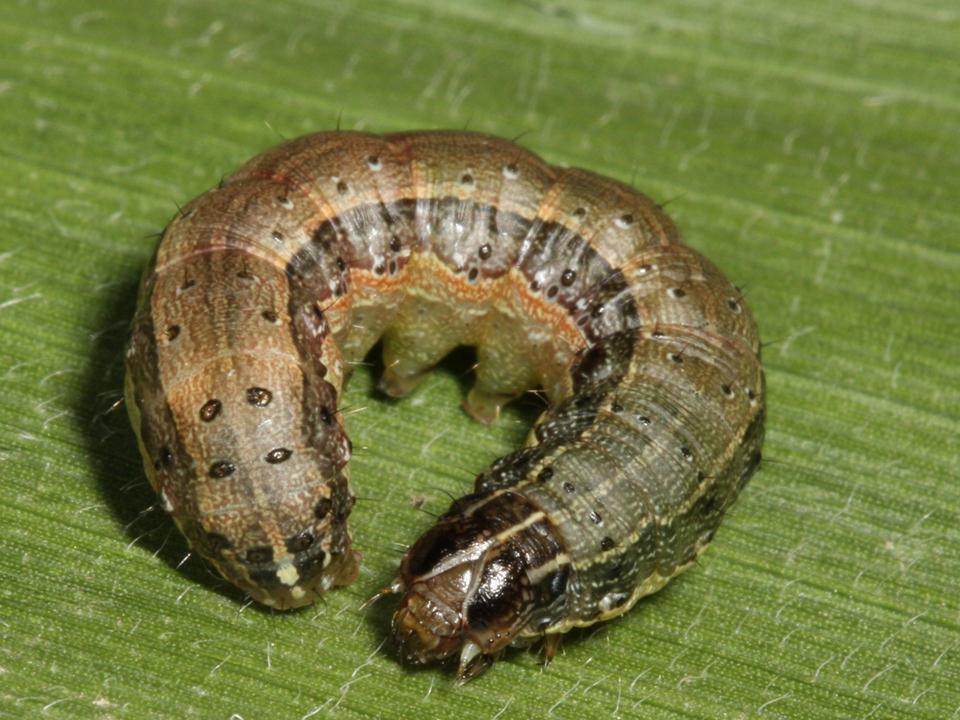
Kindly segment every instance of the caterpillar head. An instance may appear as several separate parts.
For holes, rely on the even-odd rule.
[[[458,502],[444,518],[413,545],[401,564],[399,579],[388,591],[403,593],[392,623],[394,637],[404,661],[421,664],[459,656],[458,681],[464,682],[480,675],[491,665],[496,654],[521,636],[537,633],[562,599],[567,577],[566,565],[561,568],[557,561],[561,548],[553,526],[546,521],[544,514],[518,494],[506,493],[486,502],[473,495]]]

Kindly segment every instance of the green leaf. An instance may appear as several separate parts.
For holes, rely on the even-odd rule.
[[[960,718],[960,443],[960,210],[960,12],[950,0],[854,2],[557,1],[445,3],[436,0],[177,2],[19,0],[0,8],[0,619],[0,717],[219,718],[383,717]],[[553,162],[581,166],[624,179],[665,202],[689,240],[747,289],[764,338],[769,387],[768,462],[747,488],[700,565],[621,619],[572,636],[546,672],[534,652],[510,651],[484,678],[458,689],[445,669],[404,670],[386,645],[390,600],[363,612],[359,604],[390,580],[403,550],[488,462],[519,444],[538,408],[522,403],[491,429],[471,423],[458,407],[468,384],[463,363],[446,363],[410,400],[392,405],[375,396],[372,370],[357,372],[346,398],[356,451],[354,533],[365,558],[359,582],[305,611],[278,615],[249,607],[195,558],[154,502],[122,410],[105,412],[120,396],[122,352],[139,274],[174,209],[280,138],[339,125],[349,128],[467,127],[515,137]]]

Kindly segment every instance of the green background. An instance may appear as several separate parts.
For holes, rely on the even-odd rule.
[[[870,2],[551,1],[446,3],[432,1],[106,2],[8,0],[0,15],[0,717],[404,718],[960,718],[960,489],[958,483],[960,292],[960,7],[952,1],[885,0]],[[279,139],[338,124],[376,131],[429,127],[469,128],[515,137],[554,163],[583,166],[631,182],[667,204],[688,239],[743,286],[761,326],[769,387],[767,458],[698,567],[621,619],[573,636],[545,673],[533,651],[512,651],[481,680],[459,689],[444,669],[404,671],[384,643],[391,602],[362,612],[358,605],[389,579],[405,547],[489,461],[519,444],[538,408],[532,400],[512,409],[494,429],[472,424],[458,407],[468,384],[463,361],[447,363],[408,401],[389,405],[373,393],[373,370],[361,369],[347,393],[348,425],[354,439],[355,537],[366,558],[359,581],[306,611],[283,615],[251,608],[195,559],[153,501],[123,411],[103,414],[120,395],[122,349],[140,272],[174,208]]]

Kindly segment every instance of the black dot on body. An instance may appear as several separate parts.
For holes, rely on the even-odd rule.
[[[465,185],[469,185],[473,184],[474,179],[471,173],[465,173],[460,177],[460,182]]]
[[[328,498],[321,498],[314,507],[314,515],[319,520],[323,520],[329,513],[332,506],[332,501]]]
[[[278,243],[283,242],[284,238],[283,234],[278,230],[274,230],[271,234],[271,238]]]
[[[208,472],[209,477],[217,479],[223,478],[231,475],[237,470],[236,465],[226,461],[219,461],[212,464],[209,469]]]
[[[215,553],[220,553],[227,549],[231,549],[233,545],[229,539],[223,534],[216,532],[208,532],[205,537],[208,547]]]
[[[158,470],[165,467],[171,467],[173,460],[173,455],[169,447],[165,446],[160,448],[158,458],[153,466]]]
[[[168,342],[172,342],[179,336],[181,329],[179,325],[174,324],[168,326],[166,330],[166,337]]]
[[[295,554],[303,551],[307,549],[313,544],[315,539],[313,534],[309,531],[304,531],[296,535],[286,539],[285,543],[288,551]]]
[[[688,461],[691,461],[693,457],[692,451],[687,447],[684,446],[680,448],[680,453],[683,458]]]
[[[610,407],[611,412],[616,413],[621,413],[624,409],[623,405],[619,401],[614,401]]]
[[[570,481],[565,481],[562,486],[565,492],[569,494],[576,492],[576,487]]]
[[[336,189],[338,193],[342,195],[347,193],[349,188],[346,182],[341,180],[337,182]]]
[[[272,324],[277,322],[278,317],[275,311],[269,309],[262,311],[261,315],[263,319]]]
[[[574,397],[573,403],[576,408],[584,408],[591,407],[595,401],[595,396],[588,393],[582,393]]]
[[[264,459],[267,463],[274,464],[282,463],[292,456],[292,451],[286,448],[275,448],[267,453]]]
[[[537,481],[541,482],[545,482],[549,480],[554,474],[553,468],[549,467],[545,467],[538,473],[537,477]]]
[[[255,547],[248,550],[245,555],[247,563],[254,564],[268,563],[273,561],[273,557],[274,555],[272,547],[264,545]]]
[[[222,403],[217,399],[210,399],[200,408],[199,415],[201,420],[205,422],[209,422],[215,419],[220,414],[222,407]]]
[[[252,387],[247,389],[246,394],[247,403],[259,407],[266,407],[272,401],[272,394],[269,390],[259,387]]]
[[[602,551],[609,551],[615,547],[615,542],[610,536],[606,536],[601,539],[600,547]]]
[[[322,568],[327,554],[320,550],[311,553],[307,556],[299,559],[296,563],[296,567],[301,577],[312,575],[315,569]]]

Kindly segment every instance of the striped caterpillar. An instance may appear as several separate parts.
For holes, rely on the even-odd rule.
[[[764,385],[756,326],[740,294],[707,259],[681,243],[673,223],[654,202],[627,186],[583,170],[553,167],[514,143],[472,132],[417,132],[382,135],[334,131],[302,137],[270,149],[182,209],[168,225],[142,283],[127,358],[126,400],[150,482],[193,548],[257,602],[279,609],[303,606],[328,589],[354,581],[360,563],[345,522],[354,502],[347,476],[351,447],[336,406],[350,367],[382,339],[385,370],[379,388],[394,398],[410,393],[427,370],[458,345],[477,348],[476,380],[463,405],[474,418],[492,423],[503,405],[531,388],[542,387],[550,403],[522,447],[479,474],[473,493],[457,501],[409,550],[386,593],[403,593],[392,626],[403,659],[416,663],[458,657],[461,682],[481,674],[503,647],[541,637],[549,660],[563,632],[618,616],[690,565],[710,542],[724,514],[759,463],[763,433]]]

